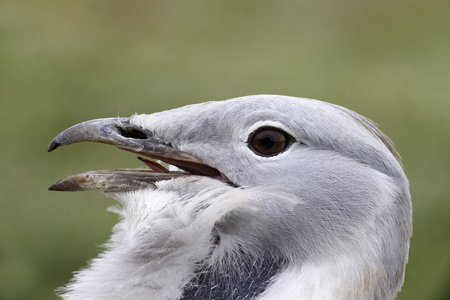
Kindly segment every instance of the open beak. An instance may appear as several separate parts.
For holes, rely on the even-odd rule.
[[[147,187],[153,185],[157,181],[170,179],[182,176],[196,175],[207,176],[229,182],[226,178],[216,169],[205,164],[190,154],[173,148],[170,144],[155,137],[151,131],[129,123],[131,118],[108,118],[88,121],[72,126],[55,137],[48,147],[49,153],[60,146],[81,142],[95,142],[113,145],[121,149],[136,153],[154,159],[160,160],[184,170],[183,172],[171,172],[156,162],[139,157],[150,169],[109,169],[84,172],[67,177],[50,186],[48,190],[67,191],[99,190],[111,192],[118,191],[129,191]]]

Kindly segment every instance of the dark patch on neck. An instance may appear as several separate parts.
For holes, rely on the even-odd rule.
[[[206,299],[217,300],[246,300],[253,299],[265,291],[272,277],[277,274],[281,267],[281,263],[275,261],[271,255],[266,253],[256,258],[242,255],[237,258],[232,260],[231,264],[226,266],[226,270],[220,270],[213,266],[199,270],[189,284],[184,287],[182,300]]]

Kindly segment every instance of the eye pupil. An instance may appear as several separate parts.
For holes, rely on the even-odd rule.
[[[275,142],[274,137],[268,134],[267,134],[263,136],[259,142],[260,142],[261,146],[265,148],[269,148],[273,146]]]
[[[249,142],[249,148],[255,153],[261,156],[274,156],[282,152],[290,145],[290,141],[291,137],[286,133],[278,128],[270,127],[261,127],[251,134],[250,133],[248,144]]]

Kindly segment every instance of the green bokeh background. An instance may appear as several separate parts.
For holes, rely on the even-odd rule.
[[[106,240],[117,217],[104,210],[115,202],[99,193],[60,193],[47,191],[48,186],[64,176],[91,169],[142,166],[135,156],[105,145],[79,144],[48,154],[46,148],[51,139],[65,128],[82,121],[101,117],[128,116],[134,113],[150,113],[187,104],[264,93],[300,96],[324,100],[350,108],[376,121],[395,143],[402,156],[406,172],[410,180],[414,211],[414,231],[405,283],[397,299],[450,299],[450,0],[409,0],[387,1],[344,0],[276,1],[120,1],[116,0],[38,1],[0,1],[0,299],[55,299],[53,290],[69,280],[72,271],[77,270],[98,253],[100,245]]]

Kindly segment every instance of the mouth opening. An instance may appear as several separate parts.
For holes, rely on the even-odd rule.
[[[156,161],[150,160],[139,156],[138,159],[146,165],[150,169],[110,169],[94,170],[75,174],[64,178],[49,187],[49,190],[56,191],[80,191],[99,190],[105,192],[122,192],[148,188],[154,186],[155,182],[188,176],[203,176],[215,179],[233,185],[233,183],[216,169],[203,164],[192,162],[181,161],[171,158],[145,154],[145,155],[157,160],[164,162],[177,168],[177,170],[170,170]]]
[[[192,162],[187,162],[165,157],[161,157],[156,155],[151,155],[147,154],[146,156],[150,157],[150,158],[162,161],[170,165],[174,166],[183,171],[171,171],[157,162],[155,161],[149,160],[139,156],[138,159],[144,163],[152,171],[158,173],[174,174],[189,175],[196,175],[205,176],[228,181],[228,179],[216,169],[206,165]]]

